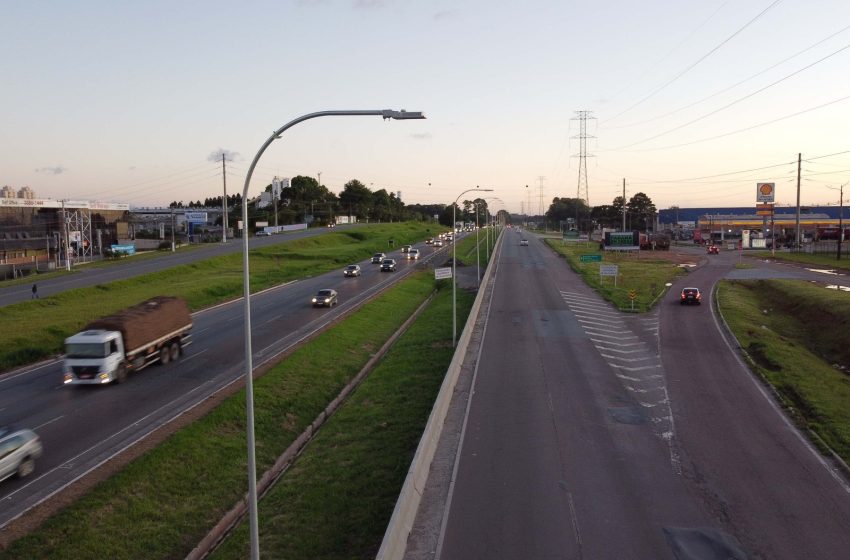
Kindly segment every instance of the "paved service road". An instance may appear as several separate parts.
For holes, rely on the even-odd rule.
[[[234,238],[225,243],[214,243],[204,244],[200,247],[195,246],[190,250],[182,250],[174,253],[164,252],[155,257],[135,260],[131,257],[106,267],[93,267],[86,265],[78,265],[73,268],[74,273],[43,280],[35,276],[31,279],[38,284],[38,293],[40,297],[47,297],[71,289],[82,288],[128,278],[194,262],[199,260],[232,253],[242,253],[242,238]],[[249,244],[251,248],[273,245],[300,238],[323,234],[329,231],[338,231],[338,229],[314,228],[308,230],[250,239]],[[31,283],[3,286],[0,282],[0,307],[31,299]],[[345,228],[358,226],[352,225]]]
[[[818,456],[770,401],[721,336],[709,306],[681,307],[675,286],[657,311],[640,317],[614,311],[538,239],[521,248],[516,233],[505,233],[488,321],[437,556],[444,559],[576,558],[597,559],[846,558],[850,545],[850,493],[844,480]],[[732,259],[720,257],[679,282],[707,289],[732,269]]]
[[[125,384],[105,386],[63,386],[61,364],[55,361],[0,377],[0,425],[11,424],[34,429],[44,442],[44,453],[31,477],[23,480],[9,479],[0,484],[0,527],[29,508],[223,387],[244,377],[243,305],[240,299],[194,315],[193,342],[179,361],[164,366],[156,365],[132,375]],[[388,255],[398,260],[398,273],[380,273],[377,266],[365,261],[361,263],[362,277],[344,278],[341,268],[337,271],[252,295],[252,345],[256,369],[293,345],[412,270],[428,266],[431,258],[447,259],[451,248],[438,250],[420,243],[423,257],[418,261],[406,261],[398,250]],[[331,309],[310,307],[310,297],[323,288],[333,288],[339,292],[339,305]]]

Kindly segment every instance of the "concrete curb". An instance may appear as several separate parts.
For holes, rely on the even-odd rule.
[[[269,491],[324,424],[368,375],[401,335],[405,332],[434,298],[433,292],[370,359],[358,373],[288,447],[279,457],[271,468],[262,475],[257,483],[257,494],[260,499]],[[187,556],[185,560],[200,560],[207,557],[241,521],[246,516],[248,509],[247,494],[231,508]]]
[[[413,458],[376,558],[380,560],[401,560],[405,554],[408,538],[413,526],[422,496],[429,474],[431,465],[442,431],[448,410],[475,325],[476,319],[482,303],[485,290],[479,290],[460,337],[453,357]],[[489,282],[493,268],[490,262],[487,266],[481,284],[485,286]],[[501,232],[492,253],[496,252],[502,240]]]

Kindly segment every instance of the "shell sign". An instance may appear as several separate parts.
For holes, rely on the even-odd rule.
[[[757,183],[757,202],[773,203],[775,198],[775,183]]]

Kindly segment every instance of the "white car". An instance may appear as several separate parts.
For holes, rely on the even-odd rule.
[[[42,446],[39,438],[33,431],[26,429],[16,429],[5,427],[0,427],[0,481],[15,475],[22,479],[31,474],[35,468],[35,461],[42,455]]]
[[[528,246],[528,240],[526,239],[521,239],[520,244],[520,246]]]
[[[415,260],[419,258],[420,254],[419,250],[417,249],[410,249],[407,253],[407,259],[410,260]]]

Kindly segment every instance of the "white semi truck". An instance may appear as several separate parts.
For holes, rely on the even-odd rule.
[[[82,331],[65,339],[64,384],[106,384],[114,381],[120,383],[124,381],[130,371],[140,370],[155,362],[166,363],[178,359],[185,347],[190,343],[192,319],[186,302],[178,297],[159,296],[117,313],[91,322]]]

